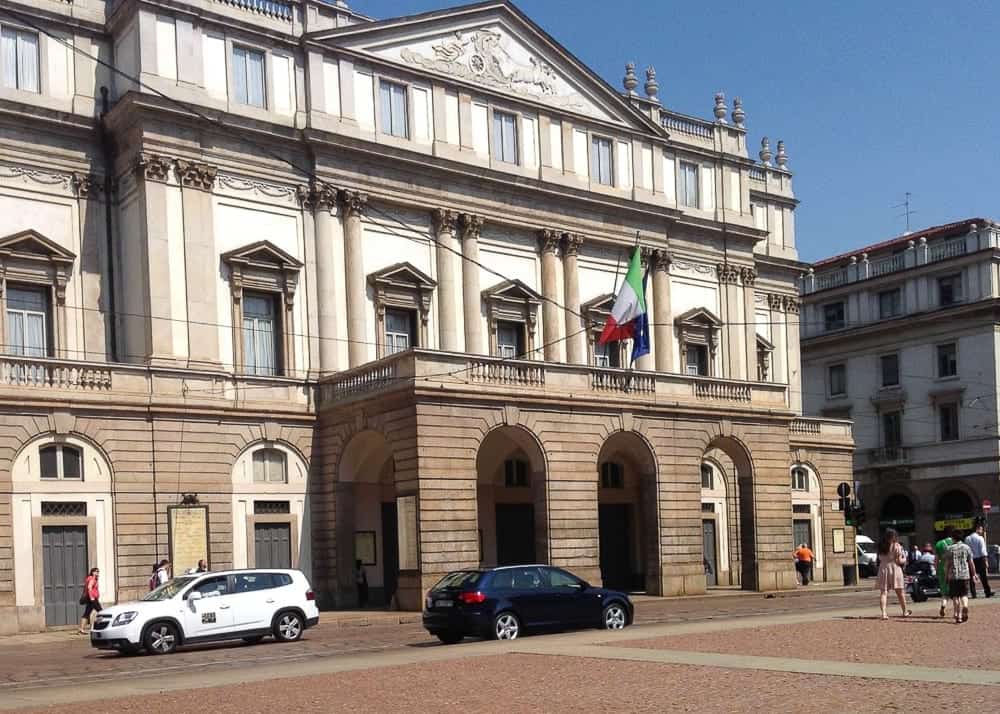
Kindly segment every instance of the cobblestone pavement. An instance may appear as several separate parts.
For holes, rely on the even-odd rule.
[[[357,713],[451,711],[515,714],[612,711],[617,712],[782,712],[987,711],[996,693],[996,687],[899,681],[846,680],[824,676],[567,657],[521,654],[508,654],[463,660],[382,668],[373,676],[371,671],[346,672],[299,679],[282,679],[201,690],[139,696],[101,703],[101,710],[121,712],[179,712],[210,711],[214,714],[243,714],[260,711],[353,712]],[[76,714],[81,708],[75,704],[32,711]]]
[[[346,627],[322,623],[309,631],[301,642],[286,646],[267,640],[259,645],[247,645],[240,642],[206,646],[181,651],[164,660],[147,656],[122,657],[115,653],[100,652],[89,647],[89,638],[72,633],[52,633],[27,639],[45,639],[40,642],[25,642],[16,637],[4,638],[0,643],[0,699],[5,691],[27,687],[44,687],[119,678],[123,675],[136,676],[170,672],[177,673],[208,668],[227,668],[398,650],[402,648],[438,647],[437,641],[426,633],[419,623]],[[806,592],[801,590],[789,595],[770,597],[756,594],[722,595],[678,599],[642,598],[636,604],[636,624],[701,621],[717,618],[734,618],[851,607],[873,601],[871,592]]]

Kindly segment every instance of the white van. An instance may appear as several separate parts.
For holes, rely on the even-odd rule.
[[[858,569],[860,577],[874,577],[877,573],[877,547],[875,542],[870,538],[864,535],[858,534],[856,537],[856,545]]]

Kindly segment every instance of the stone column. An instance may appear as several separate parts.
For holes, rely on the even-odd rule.
[[[349,344],[347,340],[347,302],[344,227],[339,219],[340,205],[335,188],[324,185],[313,190],[312,199],[315,219],[317,304],[320,372],[328,373],[347,369],[349,362]]]
[[[653,331],[656,370],[660,372],[675,372],[673,357],[673,320],[671,302],[671,292],[669,272],[672,256],[667,250],[660,249],[653,254],[653,274],[652,279],[655,325]]]
[[[80,221],[82,236],[79,268],[82,278],[83,304],[87,309],[74,316],[74,321],[83,325],[83,339],[82,352],[74,351],[68,352],[70,358],[77,359],[105,361],[115,351],[109,340],[110,332],[109,327],[114,316],[114,306],[110,305],[105,232],[105,201],[110,200],[103,192],[103,179],[91,174],[74,174],[72,181],[79,203]],[[57,343],[57,349],[69,349],[71,345]],[[79,351],[80,345],[73,345]]]
[[[483,322],[481,306],[482,302],[480,286],[480,277],[478,241],[483,221],[480,216],[469,214],[462,214],[460,224],[462,239],[462,254],[464,258],[462,266],[462,280],[464,315],[465,349],[468,354],[484,354],[488,352],[483,340]]]
[[[722,336],[722,356],[721,375],[711,372],[715,376],[737,380],[745,378],[745,365],[739,354],[744,342],[741,321],[741,304],[739,280],[739,268],[722,262],[716,267],[720,285],[722,312],[721,319],[723,323]]]
[[[214,221],[212,203],[212,193],[217,169],[207,164],[178,159],[176,163],[177,174],[181,187],[183,214],[185,275],[189,363],[195,366],[210,367],[219,365],[219,346],[217,288],[218,255],[216,251],[213,232]]]
[[[538,235],[541,254],[541,291],[544,298],[542,307],[543,313],[543,326],[544,360],[555,362],[561,361],[562,352],[561,348],[559,323],[560,319],[558,306],[559,298],[557,287],[557,265],[560,236],[556,231],[546,229],[539,231]]]
[[[745,352],[745,368],[746,379],[752,381],[758,381],[757,337],[756,324],[755,293],[754,287],[757,275],[756,269],[744,267],[740,271],[741,278],[743,285],[743,304]]]
[[[344,226],[347,323],[349,366],[353,368],[366,362],[369,358],[368,336],[366,329],[368,306],[363,257],[363,236],[361,219],[367,203],[367,195],[353,191],[341,191],[340,197]]]
[[[462,282],[460,249],[457,233],[459,214],[454,211],[438,208],[432,212],[433,223],[436,239],[437,290],[439,349],[446,351],[458,352],[463,350],[463,337],[458,318],[460,307],[463,303],[461,293]]]
[[[578,257],[579,250],[583,242],[583,237],[578,234],[563,233],[563,248],[564,297],[567,362],[580,365],[586,365],[588,361],[587,350],[588,329],[580,313],[580,303]]]
[[[183,315],[174,316],[171,295],[175,283],[182,285],[184,276],[171,276],[169,225],[181,219],[168,210],[168,191],[177,191],[176,186],[170,186],[172,162],[168,157],[152,154],[141,154],[137,163],[136,172],[140,218],[140,233],[134,240],[122,240],[122,299],[123,313],[122,358],[130,362],[148,361],[152,365],[172,366],[176,364],[173,318],[184,319]]]
[[[802,383],[800,349],[800,304],[797,298],[790,296],[785,296],[783,301],[786,315],[787,348],[788,352],[787,357],[788,363],[787,380],[789,387],[789,406],[795,413],[800,414],[802,410]]]

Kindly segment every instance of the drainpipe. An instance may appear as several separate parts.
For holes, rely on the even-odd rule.
[[[115,286],[115,262],[113,232],[113,218],[112,193],[114,186],[114,171],[115,145],[107,124],[107,115],[109,111],[109,89],[105,86],[100,86],[101,112],[98,126],[105,177],[104,183],[105,203],[105,222],[106,238],[108,303],[110,318],[108,325],[109,361],[118,362],[117,321]]]

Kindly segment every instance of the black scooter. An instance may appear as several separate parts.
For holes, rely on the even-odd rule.
[[[940,588],[933,564],[927,561],[908,562],[904,569],[905,585],[906,591],[910,593],[913,602],[919,603],[927,601],[932,596],[940,596]]]

